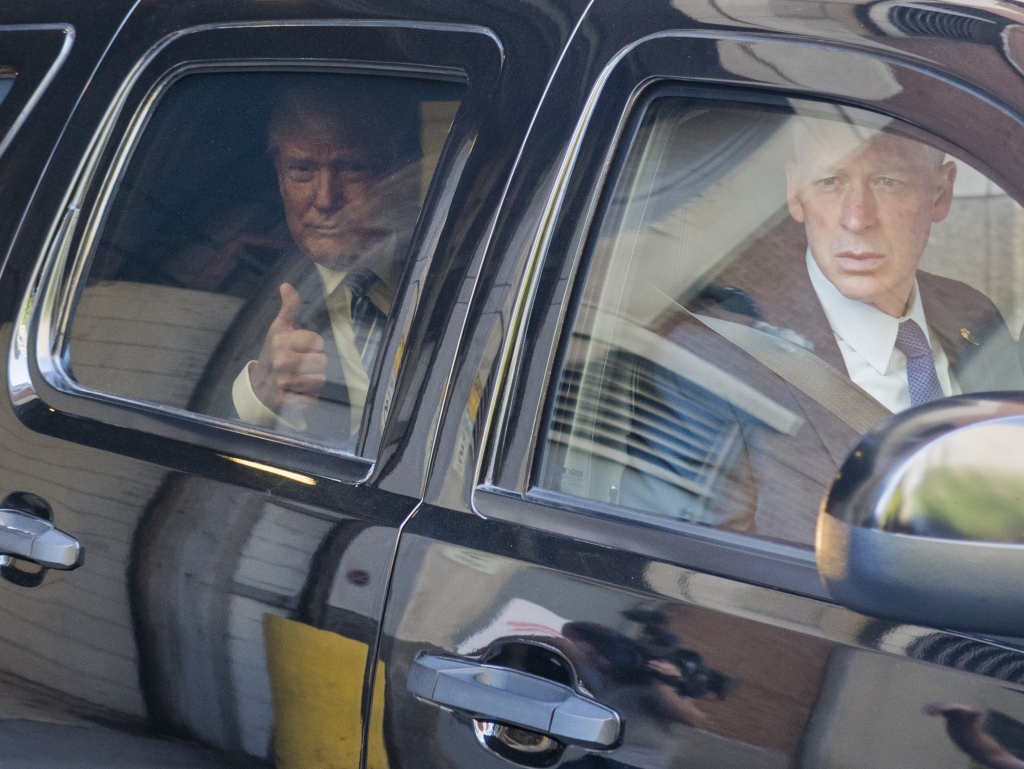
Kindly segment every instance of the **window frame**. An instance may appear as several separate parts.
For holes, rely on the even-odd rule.
[[[951,152],[987,175],[1020,203],[1024,191],[1005,168],[997,170],[953,131],[944,131],[926,105],[906,105],[833,93],[823,72],[821,87],[800,89],[784,84],[724,75],[712,62],[700,63],[701,44],[709,42],[707,34],[680,31],[654,35],[634,43],[600,73],[571,141],[576,153],[568,153],[558,174],[563,183],[550,196],[546,216],[551,224],[542,228],[528,257],[500,362],[501,375],[486,427],[486,447],[480,452],[472,504],[477,513],[666,561],[678,565],[828,600],[817,574],[814,551],[730,531],[633,513],[623,515],[618,507],[542,488],[533,483],[560,361],[572,322],[605,202],[623,165],[649,99],[674,87],[706,99],[727,96],[733,101],[775,101],[787,97],[846,105],[894,118],[918,131],[933,145]],[[954,83],[940,73],[886,54],[859,52],[885,63],[896,75],[918,80],[922,77],[942,95],[953,95],[986,111],[986,119],[1019,136],[1024,135],[1024,119],[960,82]],[[798,55],[799,49],[828,49],[759,37],[759,42],[775,44]],[[748,36],[714,35],[710,40],[747,40]]]
[[[501,45],[491,31],[470,25],[355,21],[214,24],[186,29],[163,38],[138,61],[116,91],[90,141],[50,231],[21,307],[9,356],[8,384],[12,402],[22,421],[41,432],[67,437],[59,421],[62,416],[85,417],[122,429],[205,448],[261,469],[278,468],[300,479],[322,477],[353,484],[366,480],[374,470],[397,372],[384,370],[387,362],[395,360],[403,333],[409,335],[417,295],[410,287],[428,269],[433,245],[425,236],[442,224],[452,195],[442,195],[438,190],[458,184],[459,164],[453,162],[453,147],[473,136],[489,88],[500,70]],[[422,207],[400,287],[371,382],[356,454],[310,440],[277,434],[266,429],[87,388],[72,379],[62,355],[75,304],[122,177],[160,99],[176,81],[196,72],[308,72],[409,77],[463,83],[467,87]],[[310,51],[328,53],[340,50],[357,54],[352,58],[311,58]],[[389,388],[382,382],[390,374]]]
[[[14,70],[13,82],[9,91],[0,102],[0,157],[7,150],[17,133],[47,89],[70,54],[75,40],[75,28],[69,24],[13,24],[0,26],[0,36],[4,37],[5,51],[0,66]]]

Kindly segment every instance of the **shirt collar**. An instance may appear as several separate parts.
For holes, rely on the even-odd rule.
[[[928,329],[922,304],[919,300],[918,284],[915,280],[907,310],[903,317],[895,318],[867,303],[845,297],[823,274],[808,249],[806,253],[807,270],[815,291],[833,332],[864,358],[873,369],[881,375],[886,374],[893,351],[900,323],[914,319],[928,337]]]
[[[386,313],[390,312],[390,305],[396,293],[399,269],[397,249],[397,235],[393,232],[387,238],[383,238],[377,246],[360,261],[362,266],[378,277],[379,281],[372,286],[369,292],[371,299]],[[348,272],[331,269],[314,263],[329,296],[339,286]]]

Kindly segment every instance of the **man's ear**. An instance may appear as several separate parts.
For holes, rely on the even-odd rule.
[[[937,197],[933,208],[932,223],[938,223],[945,219],[949,213],[952,204],[954,183],[957,173],[957,164],[951,160],[943,164],[938,170],[938,184]]]
[[[805,217],[803,206],[799,198],[799,171],[796,165],[793,161],[788,161],[786,167],[787,197],[787,201],[789,212],[792,218],[799,223],[804,223]]]

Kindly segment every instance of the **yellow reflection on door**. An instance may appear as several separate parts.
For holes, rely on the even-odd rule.
[[[361,740],[360,702],[368,652],[366,644],[275,615],[265,613],[263,622],[268,668],[275,714],[274,733],[274,753],[278,769],[358,769]],[[368,765],[387,768],[387,761],[383,743],[382,705],[372,709],[368,750]],[[381,704],[384,693],[384,666],[378,662],[374,691],[374,701]]]

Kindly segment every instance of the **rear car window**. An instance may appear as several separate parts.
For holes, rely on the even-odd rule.
[[[148,119],[116,185],[72,316],[65,355],[69,372],[85,388],[247,424],[259,430],[354,451],[375,372],[398,362],[380,360],[410,254],[410,245],[425,196],[464,90],[463,84],[416,78],[319,73],[211,72],[185,75],[168,88]]]
[[[542,488],[604,503],[624,517],[664,525],[693,522],[811,547],[818,505],[837,468],[865,432],[896,412],[960,394],[1024,389],[1017,339],[1024,319],[1024,246],[1021,207],[980,171],[932,144],[921,132],[865,110],[809,101],[760,98],[733,101],[667,93],[648,100],[603,204],[563,343],[534,479]]]

